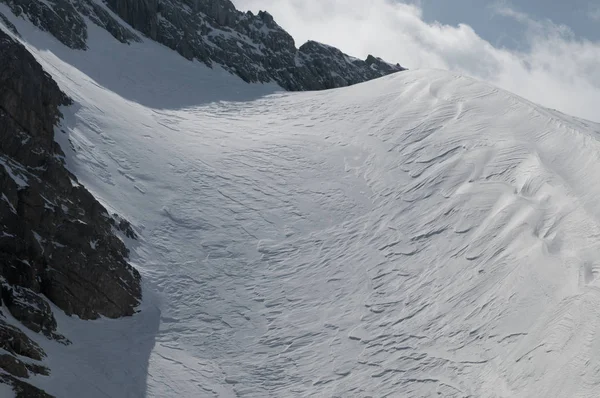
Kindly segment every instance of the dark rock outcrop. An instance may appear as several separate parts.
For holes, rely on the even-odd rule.
[[[107,0],[106,4],[122,18],[130,24],[135,29],[156,40],[157,36],[158,20],[158,14],[159,10],[158,5],[158,0],[137,0],[131,1],[111,0]]]
[[[31,385],[9,374],[0,374],[0,383],[7,384],[13,387],[16,398],[54,398],[42,390]]]
[[[2,313],[0,310],[0,347],[10,353],[30,358],[36,360],[41,360],[46,355],[39,345],[32,340],[24,333],[17,328],[5,322],[2,318]]]
[[[74,3],[76,10],[96,24],[106,30],[114,37],[122,43],[137,42],[141,41],[140,37],[124,26],[113,17],[110,12],[96,2],[92,1],[80,1]]]
[[[138,36],[112,16],[110,11],[93,0],[79,0],[75,1],[65,0],[49,0],[44,2],[33,0],[2,0],[16,16],[24,16],[40,29],[48,32],[70,48],[82,50],[87,49],[87,28],[84,17],[88,18],[97,25],[105,29],[118,40],[124,43],[133,42],[142,40]],[[0,17],[12,31],[14,25],[0,14]]]
[[[0,383],[11,385],[18,396],[25,397],[33,396],[48,397],[49,395],[42,391],[14,377],[22,379],[29,378],[31,374],[38,374],[49,375],[49,370],[44,366],[30,361],[36,361],[43,359],[46,355],[42,348],[19,329],[7,323],[4,319],[4,315],[0,309],[0,346],[6,353],[0,354]],[[24,361],[25,358],[30,358],[29,362]]]
[[[4,34],[0,34],[0,163],[0,182],[3,190],[0,205],[3,234],[0,240],[0,274],[8,286],[19,286],[12,289],[3,288],[3,297],[22,313],[23,307],[17,301],[35,293],[42,293],[68,314],[75,314],[84,319],[93,319],[99,316],[116,317],[133,314],[140,297],[139,275],[125,260],[128,254],[123,242],[113,232],[115,222],[107,212],[64,166],[63,154],[54,140],[54,127],[60,118],[59,106],[68,104],[69,100],[25,48]],[[33,305],[41,314],[50,308],[39,301]],[[42,328],[52,328],[52,321],[47,321]],[[42,315],[30,313],[33,318],[42,319]]]
[[[389,64],[380,59],[369,55],[366,61],[351,57],[343,53],[337,48],[313,41],[309,41],[299,48],[299,63],[306,68],[307,77],[304,84],[310,89],[317,90],[322,87],[331,88],[348,86],[377,78],[401,70],[399,65],[395,65]]]
[[[118,40],[124,43],[141,40],[134,30],[176,51],[188,60],[196,59],[210,66],[217,64],[248,82],[275,82],[285,89],[293,91],[316,90],[347,86],[404,70],[399,64],[389,64],[371,55],[365,61],[350,57],[333,47],[310,41],[296,49],[294,39],[277,24],[269,13],[262,11],[257,14],[238,11],[230,0],[104,0],[105,7],[92,0],[49,0],[42,2],[31,0],[0,0],[8,4],[16,15],[23,16],[42,29],[48,31],[66,45],[74,49],[86,49],[87,28],[82,17],[86,17],[109,32]],[[121,18],[114,17],[107,9]]]
[[[42,30],[49,32],[62,42],[75,49],[86,49],[87,31],[85,22],[83,18],[74,8],[72,4],[69,0],[50,0],[50,2],[45,2],[33,0],[6,0],[5,3],[10,7],[12,12],[18,16],[25,16],[35,25]]]
[[[58,328],[50,307],[47,301],[43,299],[40,295],[33,292],[32,290],[15,285],[11,286],[6,284],[2,288],[2,299],[9,312],[25,326],[30,329],[36,332],[41,332],[50,338],[65,341],[64,337],[54,332]]]
[[[14,376],[22,378],[28,378],[31,373],[38,374],[49,375],[49,370],[45,367],[41,365],[29,363],[26,363],[12,355],[8,354],[0,354],[0,369],[2,369]]]
[[[20,35],[17,29],[13,23],[1,12],[0,13],[0,22],[1,22],[13,33],[18,36],[20,36]]]
[[[13,317],[31,330],[66,343],[66,339],[56,332],[57,324],[48,299],[69,315],[74,314],[84,319],[93,319],[102,315],[113,318],[132,315],[141,298],[140,275],[126,261],[128,250],[117,235],[120,230],[135,238],[133,230],[125,220],[112,218],[106,210],[76,179],[65,167],[62,150],[54,140],[54,129],[61,116],[59,107],[70,104],[70,100],[25,48],[0,30],[0,301]],[[0,345],[7,353],[0,358],[0,368],[9,373],[0,378],[27,396],[46,396],[11,376],[26,377],[30,373],[46,373],[46,369],[39,364],[23,362],[18,356],[40,361],[45,355],[42,349],[24,333],[0,318]]]
[[[22,378],[25,378],[29,376],[29,372],[24,362],[9,354],[0,354],[0,368],[4,370],[14,376]]]

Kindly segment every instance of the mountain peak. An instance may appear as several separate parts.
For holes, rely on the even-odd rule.
[[[306,43],[297,50],[293,37],[276,23],[272,15],[265,11],[260,11],[256,14],[238,11],[230,0],[106,0],[102,3],[91,0],[50,0],[42,2],[32,2],[25,0],[0,0],[9,6],[16,15],[26,18],[41,29],[47,31],[68,47],[79,50],[86,50],[88,46],[86,18],[107,31],[116,39],[124,43],[137,42],[144,36],[171,48],[187,59],[200,61],[211,67],[218,65],[249,83],[263,83],[274,82],[289,91],[317,90],[347,86],[406,69],[398,65],[388,64],[379,59],[356,62],[337,48],[312,41]]]

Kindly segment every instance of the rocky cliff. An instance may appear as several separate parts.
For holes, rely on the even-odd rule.
[[[123,241],[117,236],[119,228],[133,237],[133,232],[126,222],[108,213],[65,167],[62,151],[54,140],[54,130],[61,116],[59,106],[70,104],[70,100],[23,46],[0,30],[0,301],[2,305],[0,318],[0,382],[11,384],[20,397],[47,396],[21,380],[33,373],[48,373],[38,362],[46,355],[43,350],[20,330],[20,325],[68,345],[68,340],[57,332],[57,325],[49,303],[53,303],[70,315],[74,314],[83,319],[132,315],[141,298],[140,275],[125,261],[128,253]]]
[[[399,64],[389,64],[371,55],[365,60],[353,58],[335,48],[311,41],[296,49],[294,39],[277,24],[269,13],[261,11],[256,15],[251,12],[241,12],[228,0],[107,0],[103,2],[95,0],[0,0],[8,5],[15,14],[28,19],[38,27],[49,32],[66,45],[74,49],[83,50],[87,48],[87,29],[85,18],[108,31],[116,39],[124,43],[139,41],[144,36],[163,44],[190,60],[196,59],[210,66],[219,65],[248,82],[275,82],[285,89],[293,91],[316,90],[347,86],[404,70]]]

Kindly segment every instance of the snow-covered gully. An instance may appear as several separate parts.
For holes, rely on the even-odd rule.
[[[68,51],[48,35],[17,25],[32,52],[76,104],[64,110],[66,117],[57,139],[68,154],[69,167],[106,207],[129,219],[141,238],[131,243],[131,261],[144,276],[144,304],[131,319],[87,321],[58,316],[59,331],[74,342],[69,348],[41,339],[53,374],[33,381],[55,396],[118,397],[284,396],[503,397],[594,397],[598,392],[600,297],[597,280],[600,227],[599,143],[600,126],[539,107],[513,95],[468,78],[434,70],[408,71],[347,88],[320,92],[284,93],[269,85],[248,85],[224,71],[189,62],[154,42],[121,45],[100,29],[90,26],[89,52]]]

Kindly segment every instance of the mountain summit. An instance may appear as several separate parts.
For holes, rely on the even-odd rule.
[[[42,1],[20,0],[0,0],[9,6],[14,14],[26,18],[41,29],[49,32],[64,44],[73,49],[84,50],[88,47],[87,43],[88,31],[87,20],[105,29],[117,40],[123,43],[139,42],[145,36],[174,50],[189,60],[197,59],[209,66],[218,65],[248,82],[275,82],[283,88],[292,91],[317,90],[342,87],[366,81],[406,69],[401,66],[389,64],[371,55],[365,60],[350,57],[337,49],[311,41],[297,48],[292,37],[276,23],[268,12],[262,11],[255,15],[249,11],[245,13],[237,10],[230,0],[108,0],[104,2],[92,0],[52,0]]]

